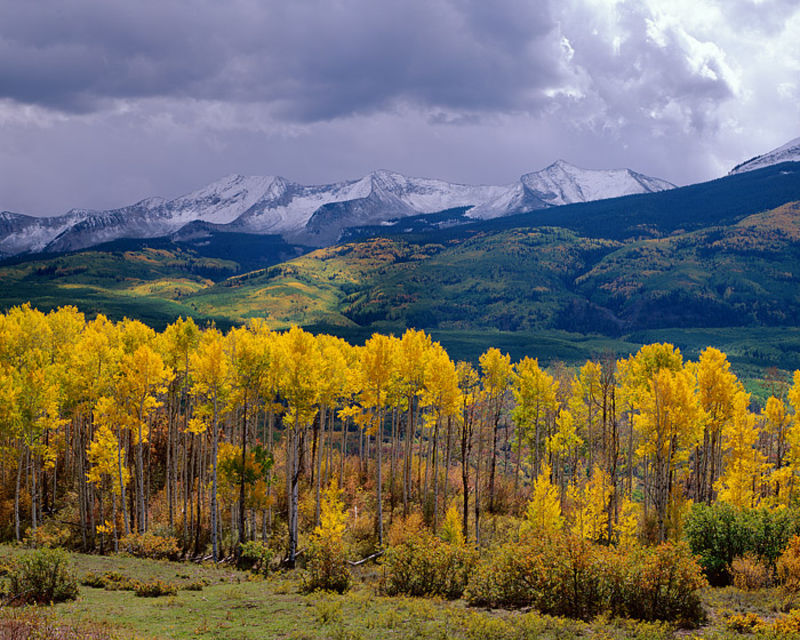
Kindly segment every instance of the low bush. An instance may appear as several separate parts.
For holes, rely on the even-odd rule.
[[[134,594],[139,597],[148,597],[173,596],[177,594],[177,587],[173,584],[159,580],[155,580],[150,582],[136,582],[134,589]]]
[[[751,591],[761,589],[770,586],[772,574],[771,570],[757,557],[751,553],[733,559],[730,570],[733,585],[738,588],[747,591]]]
[[[307,592],[318,590],[342,593],[350,587],[351,575],[346,561],[344,549],[341,542],[318,539],[311,540],[307,554],[306,569],[303,580],[303,590]]]
[[[71,568],[68,554],[64,550],[43,548],[24,554],[12,564],[8,576],[8,599],[15,604],[27,604],[34,603],[43,604],[74,600],[78,594],[78,584]]]
[[[119,549],[128,551],[132,556],[143,558],[177,560],[180,555],[180,550],[177,538],[170,536],[160,536],[147,532],[142,534],[132,533],[121,538],[119,542]]]
[[[404,594],[414,596],[439,596],[450,599],[455,599],[461,597],[466,587],[469,577],[477,563],[477,552],[470,547],[446,542],[426,530],[420,530],[400,543],[387,549],[382,561],[384,573],[380,588],[388,595]]]
[[[114,640],[123,636],[101,624],[83,622],[78,623],[65,621],[54,615],[38,607],[25,607],[23,608],[0,608],[0,638],[6,640]]]
[[[181,586],[181,589],[187,591],[202,591],[208,584],[206,580],[200,579],[201,580],[196,580],[186,583]]]
[[[513,607],[532,606],[543,613],[583,619],[592,618],[603,610],[602,597],[603,584],[600,569],[608,564],[599,560],[607,555],[605,548],[588,543],[581,538],[566,537],[543,538],[539,542],[525,545],[506,545],[491,553],[480,563],[469,584],[466,597],[471,605]]]
[[[789,542],[784,552],[780,557],[777,563],[776,573],[778,581],[784,591],[789,595],[793,596],[800,593],[800,536],[794,536]]]
[[[104,576],[92,572],[88,572],[81,580],[80,583],[82,586],[86,586],[96,588],[104,588],[105,584]]]
[[[732,615],[725,620],[725,627],[729,630],[741,634],[745,633],[752,634],[764,628],[765,624],[761,617],[751,611],[747,613],[737,614]]]
[[[267,576],[270,570],[270,564],[274,556],[274,552],[263,542],[255,541],[249,541],[240,545],[237,563],[238,569],[247,570]]]
[[[485,557],[473,573],[466,594],[470,605],[513,607],[533,607],[542,613],[584,619],[589,619],[601,613],[649,621],[660,620],[691,624],[702,620],[703,614],[697,590],[705,584],[699,567],[684,546],[668,544],[649,549],[635,549],[625,553],[576,538],[565,536],[522,545],[508,545],[498,548]]]
[[[633,575],[624,576],[628,582],[625,591],[625,599],[628,604],[628,615],[637,619],[674,621],[687,625],[701,621],[705,617],[697,591],[707,584],[700,567],[684,545],[667,543],[641,552],[641,562],[633,563]]]
[[[791,537],[800,532],[800,521],[796,512],[788,509],[737,509],[726,503],[716,503],[712,505],[693,504],[684,526],[684,534],[693,554],[697,555],[708,580],[714,585],[722,586],[732,583],[731,566],[734,558],[751,554],[772,571]]]
[[[133,591],[137,583],[137,581],[127,577],[115,571],[109,571],[102,574],[88,573],[81,579],[81,585],[96,588],[102,588],[109,591],[122,591],[126,590]]]

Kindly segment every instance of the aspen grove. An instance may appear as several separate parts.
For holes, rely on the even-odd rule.
[[[556,364],[546,369],[530,357],[517,362],[491,347],[473,364],[455,361],[425,332],[409,329],[400,337],[375,334],[361,347],[329,335],[314,335],[297,327],[277,333],[259,319],[225,333],[180,318],[160,333],[133,319],[114,323],[101,315],[89,321],[72,306],[45,313],[23,305],[0,316],[0,533],[6,540],[44,540],[86,551],[126,550],[143,536],[173,538],[181,557],[228,558],[254,539],[271,545],[285,565],[293,566],[322,520],[330,519],[331,492],[341,496],[343,517],[335,524],[360,543],[355,559],[387,547],[391,524],[416,513],[428,530],[481,547],[504,541],[503,518],[516,517],[533,531],[549,529],[608,545],[635,539],[657,543],[678,539],[689,504],[723,502],[740,509],[790,506],[795,497],[800,460],[800,370],[791,384],[775,382],[764,408],[758,411],[722,352],[709,347],[692,363],[670,344],[650,344],[628,358],[601,357],[574,369]]]

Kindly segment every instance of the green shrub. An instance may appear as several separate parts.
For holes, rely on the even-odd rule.
[[[120,549],[127,550],[132,556],[143,558],[176,560],[180,555],[180,550],[177,538],[170,536],[160,536],[147,532],[142,534],[132,533],[121,538],[119,542]]]
[[[772,570],[792,535],[800,532],[797,514],[789,509],[769,509],[765,508],[741,510],[725,503],[717,503],[712,505],[698,504],[693,505],[684,525],[684,534],[692,552],[700,558],[700,564],[711,584],[720,586],[732,583],[731,564],[736,557],[752,554]]]
[[[238,569],[247,570],[267,576],[270,569],[270,564],[274,556],[274,552],[267,545],[262,542],[256,541],[248,541],[241,545],[239,549],[239,556],[237,560]]]
[[[202,591],[208,584],[207,580],[201,579],[200,580],[196,580],[186,583],[181,586],[181,589],[187,591]]]
[[[689,624],[702,620],[703,614],[697,590],[705,584],[701,571],[686,547],[668,544],[649,549],[635,549],[625,552],[590,543],[581,539],[565,536],[523,545],[507,545],[493,551],[484,558],[473,573],[466,594],[470,605],[509,607],[533,607],[542,613],[584,619],[589,619],[601,613],[650,621],[655,620],[675,621]]]
[[[306,570],[303,579],[303,590],[307,592],[318,590],[342,593],[350,587],[351,575],[346,560],[343,546],[340,541],[315,538],[310,542],[307,555]]]
[[[89,572],[81,579],[80,583],[82,586],[86,586],[96,588],[103,588],[105,585],[105,580],[103,575],[99,575],[93,572]]]
[[[159,580],[155,580],[151,582],[136,582],[134,589],[134,594],[139,597],[148,597],[173,596],[177,594],[177,588],[175,585]]]
[[[43,604],[73,600],[78,596],[78,585],[71,568],[68,554],[64,550],[43,548],[25,554],[12,564],[8,577],[8,597],[16,604],[36,603]]]
[[[469,577],[477,562],[477,552],[463,545],[451,544],[442,540],[424,529],[396,545],[388,548],[383,558],[384,575],[380,586],[387,595],[404,594],[414,596],[426,596],[435,595],[450,599],[455,599],[461,597],[466,587]]]
[[[103,589],[110,591],[125,591],[123,590],[133,591],[138,583],[137,581],[115,571],[109,571],[102,574]]]

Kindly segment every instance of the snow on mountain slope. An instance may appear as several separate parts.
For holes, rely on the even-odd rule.
[[[55,217],[37,217],[8,212],[0,212],[0,256],[9,256],[27,252],[39,252],[44,250],[53,239],[82,221],[89,212],[74,210],[64,215]]]
[[[785,162],[800,162],[800,138],[797,138],[765,154],[758,156],[736,166],[730,171],[730,175],[746,172]]]
[[[471,217],[486,219],[523,211],[530,211],[547,207],[612,198],[620,196],[653,192],[674,188],[674,185],[666,181],[639,174],[628,169],[594,170],[581,169],[562,160],[558,161],[542,170],[523,175],[520,182],[494,200],[475,208],[466,214]]]
[[[129,206],[105,211],[73,210],[60,217],[41,218],[9,213],[0,214],[0,257],[28,252],[77,250],[120,238],[148,238],[169,235],[194,222],[212,223],[216,229],[261,234],[279,234],[289,241],[314,246],[324,246],[336,242],[344,229],[353,226],[375,224],[407,216],[437,212],[458,207],[472,207],[469,215],[478,218],[488,218],[564,204],[670,188],[672,184],[626,170],[587,171],[560,161],[541,171],[524,175],[518,182],[499,186],[454,184],[430,178],[413,178],[389,171],[375,171],[360,179],[325,185],[302,185],[274,176],[229,176],[191,193],[169,201],[158,198],[149,198]]]

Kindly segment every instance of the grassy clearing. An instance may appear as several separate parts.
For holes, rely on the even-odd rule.
[[[461,601],[381,596],[376,591],[381,569],[367,566],[357,573],[352,590],[344,595],[320,594],[300,595],[300,572],[277,573],[264,580],[227,567],[139,559],[122,556],[96,556],[73,554],[77,576],[114,571],[140,581],[160,580],[176,584],[180,589],[175,597],[141,598],[130,592],[82,586],[78,601],[54,606],[47,614],[49,626],[71,630],[64,637],[81,637],[80,629],[90,630],[99,637],[201,639],[230,639],[283,638],[297,640],[319,640],[396,638],[400,640],[419,638],[449,640],[552,640],[574,638],[630,639],[652,640],[692,637],[726,640],[751,637],[725,628],[730,615],[753,612],[769,622],[789,606],[774,589],[747,593],[734,588],[710,589],[703,595],[710,622],[696,630],[679,630],[663,624],[599,618],[589,623],[540,615],[534,612],[470,609]],[[2,626],[20,615],[15,609],[0,613],[0,638],[5,638]],[[0,550],[0,561],[6,561],[21,551],[4,545]],[[205,581],[202,591],[184,590],[188,584]]]

